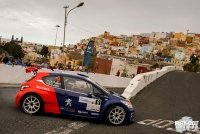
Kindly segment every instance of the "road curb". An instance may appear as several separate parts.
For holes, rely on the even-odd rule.
[[[0,87],[20,87],[21,84],[16,84],[4,83],[0,83]]]

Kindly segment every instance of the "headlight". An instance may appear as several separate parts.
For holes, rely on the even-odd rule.
[[[132,104],[128,101],[125,101],[121,100],[121,102],[125,104],[128,108],[132,109],[133,108]]]

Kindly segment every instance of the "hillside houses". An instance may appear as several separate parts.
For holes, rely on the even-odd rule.
[[[139,35],[129,35],[131,36],[123,35],[112,35],[110,32],[106,31],[100,35],[95,37],[91,37],[87,39],[82,39],[76,44],[71,44],[63,46],[48,46],[49,56],[49,61],[52,66],[58,63],[63,63],[67,65],[71,64],[71,67],[75,67],[80,64],[83,60],[84,53],[90,40],[94,40],[94,45],[93,52],[101,54],[104,54],[113,56],[133,58],[149,60],[155,61],[159,59],[154,57],[158,57],[167,59],[163,61],[171,64],[183,66],[185,63],[189,62],[189,59],[192,54],[196,54],[200,56],[200,34],[196,33],[187,33],[185,34],[181,32],[160,32],[142,33]],[[43,45],[40,44],[23,42],[23,36],[20,40],[16,39],[12,36],[11,40],[18,42],[21,46],[25,54],[26,54],[25,59],[30,59],[35,60],[42,55],[36,54],[42,50]],[[1,45],[5,44],[5,40],[3,43],[1,41]]]
[[[106,31],[104,33],[98,36],[80,40],[77,44],[71,44],[66,47],[65,45],[63,49],[65,53],[63,55],[61,50],[58,55],[58,59],[53,62],[52,65],[58,62],[63,62],[66,64],[70,62],[75,65],[75,59],[77,64],[79,62],[74,58],[70,55],[78,55],[83,56],[86,48],[90,40],[95,40],[93,51],[94,52],[102,54],[115,55],[115,56],[126,57],[134,58],[147,59],[148,55],[156,55],[150,57],[154,57],[158,56],[162,58],[171,58],[171,63],[174,64],[182,65],[187,62],[189,62],[190,55],[195,54],[200,54],[200,34],[194,33],[189,33],[185,34],[181,32],[162,32],[142,33],[139,35],[129,35],[131,36],[123,35],[112,35],[110,32]],[[78,60],[83,60],[83,58],[78,58]],[[69,61],[69,56],[72,61]],[[153,60],[153,58],[150,59]]]

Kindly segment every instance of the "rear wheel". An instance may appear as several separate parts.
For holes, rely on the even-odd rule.
[[[109,124],[114,125],[119,125],[123,124],[126,118],[126,112],[124,108],[120,106],[113,106],[107,110],[106,115],[106,120]]]
[[[34,94],[29,94],[25,96],[24,96],[21,102],[21,107],[25,113],[30,114],[39,114],[41,111],[43,106],[42,101],[39,96],[38,96]]]

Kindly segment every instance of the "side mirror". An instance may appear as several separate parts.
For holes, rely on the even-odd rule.
[[[92,97],[92,93],[90,92],[87,93],[88,97],[92,98],[90,97]]]

